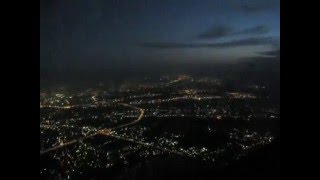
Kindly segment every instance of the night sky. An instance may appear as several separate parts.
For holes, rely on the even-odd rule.
[[[238,62],[248,59],[270,59],[280,55],[280,0],[79,0],[75,1],[55,0],[45,0],[40,3],[40,69],[43,76],[54,76],[58,74],[69,75],[76,72],[117,72],[135,69],[137,72],[145,69],[161,71],[171,67],[182,65],[189,65]]]

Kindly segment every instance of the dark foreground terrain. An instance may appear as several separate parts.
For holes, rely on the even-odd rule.
[[[98,170],[98,169],[87,170],[84,174],[76,176],[79,179],[107,179],[126,180],[155,179],[153,180],[162,179],[235,179],[258,180],[271,179],[280,179],[280,140],[278,139],[271,144],[250,153],[248,155],[237,161],[231,162],[228,166],[217,168],[203,162],[187,158],[178,157],[174,155],[170,155],[168,156],[155,158],[152,160],[146,161],[124,169],[115,167],[114,168]],[[41,159],[41,164],[44,165],[51,162],[47,162],[44,155]],[[46,177],[40,177],[44,179]]]

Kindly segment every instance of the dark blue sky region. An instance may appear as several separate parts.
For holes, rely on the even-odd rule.
[[[169,63],[189,63],[232,62],[254,57],[265,56],[272,56],[280,49],[280,0],[79,0],[75,1],[55,0],[41,1],[40,18],[40,43],[41,69],[52,69],[66,67],[93,68],[107,66],[111,67],[116,64],[129,65],[133,63],[140,65],[153,62]]]

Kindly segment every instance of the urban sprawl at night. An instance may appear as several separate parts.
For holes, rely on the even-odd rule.
[[[175,76],[161,76],[155,81],[144,81],[133,85],[129,82],[125,83],[118,89],[107,88],[102,85],[86,89],[74,89],[65,87],[57,88],[43,88],[40,93],[40,157],[44,163],[40,164],[40,176],[44,178],[57,177],[65,179],[90,176],[93,171],[122,171],[137,164],[160,158],[178,158],[191,159],[200,163],[205,163],[217,168],[226,166],[230,162],[240,159],[255,150],[272,143],[279,133],[280,108],[272,102],[269,96],[269,86],[261,84],[249,84],[244,87],[230,90],[226,86],[224,80],[206,77],[194,77],[186,75],[177,75]]]

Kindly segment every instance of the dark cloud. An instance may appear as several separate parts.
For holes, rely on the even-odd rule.
[[[264,34],[269,32],[269,28],[265,25],[259,25],[257,26],[245,29],[239,31],[234,33],[235,35],[242,34],[255,35],[260,34]]]
[[[241,7],[243,11],[251,13],[252,12],[256,12],[264,10],[268,8],[268,6],[258,5],[254,5],[246,3],[242,3],[241,6]]]
[[[243,0],[240,5],[240,9],[245,12],[250,13],[258,12],[274,8],[275,7],[279,6],[280,2],[279,0],[258,0],[260,1],[252,0]]]
[[[233,29],[229,27],[221,25],[214,27],[207,31],[202,33],[197,37],[202,38],[218,38],[227,36],[232,34],[233,33]]]
[[[207,39],[215,39],[229,36],[240,35],[257,35],[264,34],[268,32],[269,32],[269,28],[265,25],[260,25],[243,29],[238,31],[231,28],[223,25],[219,25],[219,26],[214,27],[205,32],[201,33],[198,37],[198,38]]]
[[[169,42],[144,42],[146,43],[142,43],[138,45],[142,47],[154,48],[165,49],[170,48],[168,49],[173,48],[191,48],[199,46],[200,45],[194,44],[181,43]]]
[[[263,52],[260,52],[259,54],[267,56],[278,57],[280,57],[280,49],[276,49],[274,50],[267,51]]]
[[[166,49],[185,48],[224,48],[241,46],[258,45],[265,44],[269,44],[273,42],[273,38],[271,37],[261,37],[257,38],[250,38],[230,41],[218,43],[186,43],[166,42],[148,42],[140,44],[138,46],[151,48]]]
[[[236,40],[220,43],[216,43],[208,44],[208,47],[220,48],[229,47],[244,46],[253,45],[268,44],[272,42],[273,40],[273,38],[271,37],[260,37],[258,38],[250,38],[238,40]]]

